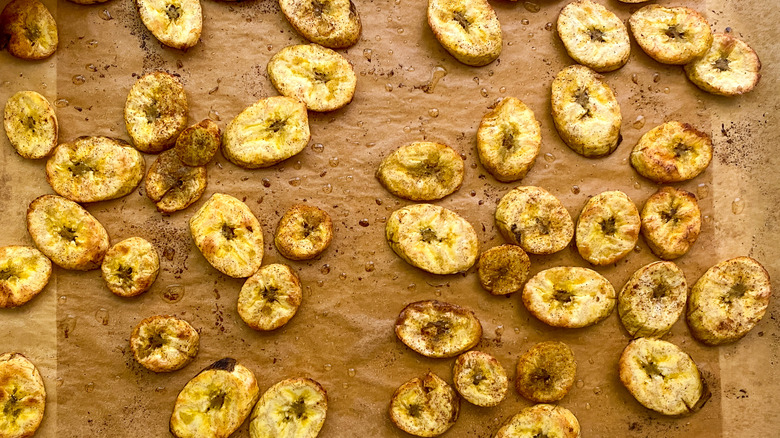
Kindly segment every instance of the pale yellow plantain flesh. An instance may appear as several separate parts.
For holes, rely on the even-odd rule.
[[[147,317],[137,325],[131,334],[130,343],[131,350],[136,361],[149,370],[158,373],[175,371],[184,367],[194,360],[199,348],[199,334],[187,321],[171,316],[158,316]]]
[[[574,232],[574,226],[571,216],[556,197],[540,187],[528,186],[520,186],[510,191],[502,197],[496,209],[495,216],[496,225],[504,238],[510,243],[518,245],[527,252],[533,254],[552,254],[565,248],[572,239]]]
[[[4,127],[9,141],[19,155],[25,158],[38,159],[48,156],[57,145],[58,137],[58,122],[54,109],[45,97],[34,91],[21,91],[16,93],[7,100],[4,109]]]
[[[178,137],[175,144],[175,151],[181,161],[188,166],[204,166],[210,162],[215,156],[218,151],[221,144],[221,132],[217,123],[210,119],[205,119],[200,122],[185,129]]]
[[[401,385],[395,392],[391,400],[389,408],[389,414],[392,421],[398,428],[409,434],[422,437],[435,437],[441,435],[454,425],[458,418],[460,410],[460,400],[456,392],[447,383],[432,372],[428,372],[422,379],[415,378]]]
[[[276,230],[274,242],[276,247],[283,256],[292,260],[309,260],[315,258],[328,248],[333,238],[333,225],[329,213],[317,207],[303,204],[296,204],[286,211],[280,220]]]
[[[438,358],[451,357],[458,355],[477,345],[481,338],[482,327],[480,322],[472,310],[453,304],[432,300],[412,303],[406,306],[399,315],[395,324],[395,332],[398,338],[411,349],[425,356]]]
[[[32,60],[44,59],[52,55],[57,50],[58,40],[57,25],[52,15],[45,5],[37,0],[13,0],[6,5],[0,14],[0,49],[7,47],[10,54],[21,59]]]
[[[701,228],[701,212],[694,194],[683,190],[670,187],[662,187],[646,201],[641,213],[641,232],[652,252],[660,258],[666,260],[671,260],[682,256],[688,252],[699,236]]]
[[[494,61],[500,55],[502,47],[502,38],[501,27],[495,12],[487,0],[429,0],[427,12],[429,25],[434,35],[442,46],[459,61],[470,66],[484,66]]]
[[[576,242],[578,251],[583,258],[594,265],[608,265],[616,262],[630,253],[634,248],[639,237],[641,221],[639,213],[635,205],[625,193],[618,191],[607,191],[594,196],[587,201],[578,219],[576,231]]]
[[[116,244],[107,251],[101,266],[102,276],[111,292],[118,296],[125,297],[132,297],[142,294],[150,288],[156,279],[160,268],[159,256],[153,245],[141,237],[131,237]]]
[[[658,261],[642,267],[631,276],[621,291],[618,298],[618,309],[621,321],[628,333],[635,338],[644,337],[660,338],[666,334],[684,311],[688,295],[688,289],[686,279],[681,269],[671,262],[664,262]]]
[[[186,128],[188,105],[186,95],[181,83],[175,76],[159,70],[145,75],[137,80],[129,91],[124,110],[124,118],[127,131],[133,141],[134,146],[142,152],[149,153],[159,153],[173,146],[178,136]]]
[[[580,426],[578,420],[568,409],[558,406],[547,404],[538,404],[524,409],[514,416],[508,419],[497,432],[494,438],[535,438],[544,437],[567,438],[580,438]]]
[[[507,295],[520,291],[529,276],[530,264],[530,259],[523,249],[515,245],[506,244],[487,250],[481,254],[477,263],[478,274],[481,285],[493,295]]]
[[[443,144],[430,142],[414,142],[397,149],[382,160],[377,172],[377,177],[384,187],[393,194],[402,198],[417,201],[429,201],[441,199],[457,190],[463,182],[464,168],[464,162],[460,155],[452,148]]]
[[[328,403],[326,391],[319,383],[309,378],[290,378],[277,383],[267,390],[260,399],[252,412],[249,429],[251,438],[313,438],[317,437],[326,419]]]
[[[635,39],[644,52],[657,61],[666,64],[684,65],[705,53],[709,48],[713,40],[711,30],[707,21],[698,11],[685,7],[666,7],[654,4],[646,6],[633,13],[629,20],[630,27]]]
[[[352,0],[280,0],[279,5],[282,12],[296,31],[310,41],[332,49],[344,48],[354,45],[359,39],[362,27],[360,18],[356,7]]]
[[[761,63],[756,53],[749,45],[730,34],[716,33],[713,37],[712,45],[702,56],[686,64],[684,68],[688,78],[697,86],[703,90],[715,94],[729,96],[737,96],[751,91],[758,83],[761,77]]]
[[[469,351],[459,356],[453,366],[453,377],[454,387],[462,397],[471,403],[483,407],[497,406],[505,397],[508,387],[508,378],[502,365],[492,356],[482,351]]]
[[[150,167],[145,179],[145,189],[147,197],[155,203],[158,211],[169,214],[186,208],[201,198],[207,186],[207,172],[205,166],[190,167],[186,165],[178,158],[178,154],[172,149],[161,153]]]
[[[483,117],[477,132],[477,148],[480,161],[487,170],[499,181],[508,182],[519,180],[525,177],[538,156],[541,144],[541,126],[531,109],[518,99],[513,97],[506,97],[497,106]]]
[[[5,353],[0,356],[0,438],[23,438],[33,436],[40,425],[44,415],[46,399],[46,393],[43,380],[35,365],[20,353]]]
[[[657,183],[681,182],[692,179],[702,173],[709,165],[712,158],[712,141],[709,135],[696,129],[691,125],[674,121],[670,121],[654,128],[643,135],[631,152],[630,161],[635,170],[643,176]]]
[[[566,344],[556,341],[548,341],[536,344],[519,358],[517,365],[516,389],[522,396],[531,401],[545,403],[555,402],[564,398],[574,384],[576,373],[576,362],[572,351]]]
[[[560,12],[557,22],[557,31],[569,55],[577,62],[593,69],[598,72],[607,72],[615,70],[623,66],[628,61],[630,53],[630,42],[627,28],[617,16],[600,4],[589,0],[576,0],[565,6]]]
[[[277,329],[287,323],[295,314],[302,301],[302,291],[300,281],[294,271],[289,266],[281,264],[270,264],[262,267],[245,282],[240,291],[237,306],[239,315],[252,329],[265,331]]]
[[[51,261],[35,248],[24,246],[6,246],[0,248],[0,308],[8,308],[21,306],[29,301],[42,291],[48,283],[52,270]]]
[[[159,41],[168,46],[178,49],[185,50],[197,44],[200,38],[202,27],[202,13],[200,0],[136,0],[136,4],[141,20],[146,27]]]

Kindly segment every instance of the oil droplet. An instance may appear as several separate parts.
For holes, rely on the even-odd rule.
[[[163,300],[169,303],[175,303],[180,301],[183,297],[185,293],[185,289],[183,285],[173,284],[164,289],[161,296]]]
[[[635,129],[641,129],[644,127],[645,123],[645,117],[642,115],[638,115],[632,125]]]
[[[98,41],[94,39],[87,41],[87,47],[90,48],[96,48],[98,45]]]
[[[596,386],[593,390],[594,394],[598,395],[601,394],[602,390],[600,387]]]
[[[660,82],[661,78],[661,75],[657,72],[653,74],[652,79],[653,77],[653,82],[656,83]]]
[[[58,302],[60,305],[64,305],[66,303],[67,299],[67,297],[63,295],[59,297]]]
[[[345,280],[347,278],[347,274],[344,272],[343,272],[339,274],[339,278],[342,280]]]
[[[81,85],[85,83],[86,82],[86,78],[82,75],[74,75],[72,79],[72,83],[76,85]]]
[[[506,87],[503,86],[499,88],[499,92],[501,93],[505,93],[506,91]]]
[[[61,387],[64,383],[64,379],[62,377],[58,377],[54,380],[56,381],[56,385],[57,387]]]
[[[398,28],[397,31],[398,34],[402,34],[404,33],[404,29],[402,28]]]
[[[697,194],[700,200],[706,199],[709,195],[710,191],[709,190],[709,186],[705,183],[699,183],[697,187]]]
[[[391,92],[393,89],[393,85],[389,83],[388,82],[385,86],[386,91]]]
[[[586,410],[590,410],[591,408],[591,406],[589,402],[586,402],[585,406],[586,408]]]
[[[110,13],[107,9],[103,9],[99,14],[99,17],[103,20],[108,21],[113,19],[112,15]]]
[[[364,49],[363,51],[363,55],[370,63],[372,60],[372,49]]]
[[[415,283],[411,283],[407,286],[407,290],[412,291],[416,289],[416,285]]]
[[[349,183],[351,183],[353,181],[354,177],[352,175],[348,175],[345,177],[345,181]]]
[[[745,203],[743,199],[742,199],[738,197],[733,200],[732,205],[732,213],[736,215],[737,214],[741,214],[743,211],[745,207]]]
[[[556,159],[556,158],[553,154],[549,153],[545,153],[544,156],[544,160],[550,163],[554,162]]]
[[[639,181],[635,181],[633,184],[633,188],[639,190],[637,189],[641,189],[641,185]]]
[[[632,73],[631,79],[634,84],[638,84],[638,76],[635,72],[633,75]]]
[[[439,111],[437,108],[433,108],[428,111],[429,116],[435,118],[439,116]]]
[[[108,325],[109,321],[109,313],[107,309],[103,308],[99,308],[96,312],[95,315],[95,319],[103,325]]]
[[[663,92],[665,94],[669,94],[670,92],[670,88],[668,87],[664,87]]]
[[[704,224],[707,225],[708,225],[712,224],[713,220],[713,218],[709,215],[704,215],[702,219]]]
[[[437,289],[434,294],[436,295],[434,296],[441,297],[442,295],[442,291]]]
[[[532,2],[526,1],[523,5],[526,10],[532,13],[536,13],[540,11],[541,7],[537,4]]]
[[[549,23],[546,23],[544,29],[548,31],[551,31],[553,27],[553,24],[551,22],[547,22]]]
[[[359,225],[363,227],[368,227],[370,224],[368,220],[369,219],[364,218],[360,220],[359,221]]]
[[[370,261],[365,264],[365,271],[367,272],[371,272],[375,270],[375,265],[373,261]]]
[[[581,380],[577,380],[576,384],[577,388],[583,388],[584,386],[584,381],[580,379]]]
[[[267,188],[268,187],[270,187],[271,183],[269,179],[267,178],[263,178],[261,181],[263,186]]]
[[[85,391],[88,393],[92,393],[94,390],[94,386],[95,386],[93,382],[90,382],[85,385]]]
[[[480,90],[480,94],[484,97],[488,97],[488,91],[484,88],[483,88]]]
[[[273,45],[269,44],[268,43],[267,47],[266,47],[269,52],[273,50]]]
[[[428,94],[432,94],[435,88],[439,81],[447,75],[447,70],[443,67],[438,65],[433,68],[430,79],[428,84],[422,87],[423,91]]]
[[[520,333],[520,329],[519,327],[515,327],[514,330],[515,334],[519,334]]]
[[[65,99],[59,99],[55,101],[55,106],[59,108],[64,108],[68,106],[69,106],[69,101]]]
[[[158,386],[155,388],[155,392],[163,392],[165,389],[165,387],[163,386]]]
[[[333,189],[331,184],[328,183],[328,184],[323,185],[322,190],[323,192],[327,194],[331,193]]]
[[[302,168],[302,164],[300,160],[298,160],[293,164],[293,168],[297,170],[300,170]]]
[[[220,121],[221,119],[219,112],[218,112],[215,110],[211,109],[208,114],[209,118],[210,118],[215,121]]]
[[[416,69],[412,66],[411,66],[407,68],[407,71],[410,72],[414,72],[415,70]]]
[[[580,189],[578,185],[573,185],[571,188],[571,192],[574,194],[578,194],[580,193]]]
[[[77,319],[75,315],[67,315],[59,324],[65,338],[67,339],[69,336],[75,329]]]
[[[534,34],[531,32],[528,33],[528,37],[529,39],[533,38]]]
[[[480,82],[480,79],[477,77],[473,77],[473,80],[478,86]]]
[[[317,283],[318,287],[323,287],[325,283],[324,282],[323,280],[318,280]]]
[[[404,126],[403,128],[403,132],[406,133],[410,133],[411,131],[411,127],[409,126]]]
[[[345,382],[342,385],[343,388],[346,389],[349,387],[349,384]]]
[[[641,252],[641,247],[639,245],[635,245],[635,247],[633,249],[634,252],[639,253]]]
[[[329,363],[325,364],[324,367],[325,371],[331,371],[332,369],[332,365]]]
[[[295,187],[300,186],[301,182],[301,180],[299,177],[295,177],[291,179],[288,182],[289,185]]]
[[[331,159],[330,157],[329,163],[330,167],[338,167],[339,163],[339,158],[337,157],[332,157]]]
[[[522,19],[521,22],[522,25],[529,25],[529,23],[530,23],[528,19]]]
[[[85,66],[86,69],[91,72],[97,72],[98,68],[93,64],[90,63]]]
[[[325,275],[329,274],[331,269],[329,264],[325,264],[320,268],[320,272]]]
[[[499,338],[503,335],[504,329],[503,325],[498,325],[495,329],[494,331],[496,336]]]
[[[349,368],[348,371],[348,376],[351,377],[355,377],[356,373],[356,370],[353,368]]]

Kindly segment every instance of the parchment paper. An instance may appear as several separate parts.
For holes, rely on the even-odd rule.
[[[777,367],[780,333],[776,298],[762,321],[746,338],[730,346],[711,348],[694,341],[682,319],[666,337],[694,357],[714,395],[699,413],[675,420],[642,408],[622,386],[617,376],[618,357],[629,340],[615,312],[607,320],[587,329],[554,329],[534,319],[516,297],[492,297],[479,286],[475,268],[463,275],[435,276],[406,265],[384,242],[384,222],[392,211],[409,203],[387,193],[373,176],[381,159],[400,145],[424,139],[446,143],[466,157],[464,186],[438,204],[460,213],[476,227],[482,251],[502,243],[492,220],[500,196],[519,184],[543,186],[559,198],[575,219],[588,197],[606,190],[623,189],[639,207],[658,187],[634,172],[626,159],[641,134],[665,121],[680,119],[712,133],[716,155],[706,173],[679,186],[697,194],[705,218],[700,238],[689,253],[677,261],[691,285],[711,264],[740,255],[754,256],[777,278],[778,270],[778,155],[772,151],[777,135],[777,10],[766,2],[688,1],[658,3],[688,5],[704,13],[716,32],[729,28],[755,48],[764,63],[763,78],[755,92],[731,100],[706,94],[688,82],[680,68],[656,63],[633,44],[629,64],[604,78],[617,94],[623,114],[622,143],[608,158],[586,159],[569,150],[556,134],[550,114],[549,91],[554,74],[571,63],[552,25],[565,2],[537,0],[538,12],[525,2],[492,2],[503,28],[504,46],[500,59],[483,68],[461,65],[436,42],[426,22],[426,2],[420,0],[355,1],[364,27],[360,43],[342,52],[359,73],[355,100],[341,111],[310,115],[311,147],[281,165],[248,172],[219,157],[208,168],[209,185],[202,199],[188,209],[166,217],[157,212],[140,187],[125,198],[86,206],[108,229],[112,243],[136,235],[150,240],[161,255],[161,273],[151,290],[136,299],[121,299],[109,293],[97,270],[85,273],[56,269],[43,293],[21,309],[0,311],[0,351],[21,351],[39,366],[48,391],[46,416],[36,437],[169,437],[168,422],[177,393],[197,372],[219,358],[232,356],[255,372],[262,391],[283,378],[309,375],[328,390],[329,410],[321,437],[404,437],[386,415],[391,394],[404,382],[431,370],[450,382],[453,359],[427,359],[405,347],[393,334],[394,319],[408,302],[437,298],[473,308],[483,324],[484,336],[477,348],[497,357],[513,380],[517,358],[537,341],[560,340],[570,345],[578,362],[577,383],[560,403],[578,417],[585,437],[772,436],[778,428]],[[57,104],[61,142],[83,135],[106,135],[130,140],[124,128],[123,107],[129,87],[141,75],[159,68],[181,76],[190,104],[190,124],[212,116],[223,129],[232,118],[257,99],[277,94],[264,71],[271,56],[286,45],[306,42],[289,26],[273,0],[252,0],[236,4],[203,0],[204,29],[200,43],[185,53],[162,46],[142,25],[130,0],[88,6],[46,0],[59,25],[60,48],[50,60],[22,62],[0,52],[0,102],[19,90],[36,90]],[[264,263],[287,262],[297,271],[305,288],[302,307],[286,326],[269,334],[252,331],[234,310],[242,280],[228,278],[211,267],[192,244],[187,219],[215,192],[227,193],[244,200],[261,221],[266,242]],[[535,166],[521,183],[505,184],[495,181],[478,162],[475,137],[479,121],[498,98],[515,95],[531,107],[542,124],[543,146]],[[154,374],[135,363],[127,345],[131,331],[142,318],[166,313],[188,319],[201,333],[200,353],[192,364],[172,374]],[[26,205],[39,195],[53,192],[45,181],[44,162],[21,159],[2,135],[0,189],[5,221],[0,245],[33,244],[25,228]],[[321,207],[333,216],[335,237],[328,251],[312,262],[291,262],[280,256],[271,242],[276,224],[287,207],[300,201]],[[460,419],[446,437],[491,437],[503,421],[531,404],[510,387],[507,397],[497,408],[479,408],[462,401]],[[656,259],[641,238],[636,251],[615,265],[597,269],[619,290],[634,270]],[[573,246],[552,256],[532,256],[532,273],[558,265],[588,266]],[[639,7],[609,0],[605,4],[624,20]],[[436,70],[447,73],[435,85],[430,82]],[[248,437],[246,423],[234,436]]]

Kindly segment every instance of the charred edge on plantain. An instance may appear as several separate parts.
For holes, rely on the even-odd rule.
[[[237,364],[236,360],[232,358],[226,357],[215,362],[202,371],[213,370],[222,370],[232,372]]]

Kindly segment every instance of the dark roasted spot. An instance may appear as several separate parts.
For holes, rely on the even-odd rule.
[[[35,134],[36,125],[37,123],[34,117],[30,116],[27,116],[24,125]]]
[[[308,238],[311,234],[313,234],[316,229],[316,226],[308,222],[304,222],[302,231],[304,238]]]
[[[285,125],[287,120],[286,120],[278,119],[280,120],[275,120],[269,127],[268,129],[274,132],[277,132],[281,130]]]
[[[164,344],[165,343],[163,338],[162,338],[161,334],[157,333],[154,333],[149,339],[149,346],[151,350],[155,350],[161,348]]]
[[[601,30],[593,28],[594,29],[590,29],[590,39],[593,41],[604,42],[604,34]]]
[[[465,31],[469,31],[470,23],[463,14],[462,12],[458,11],[457,10],[454,14],[453,19],[458,22],[458,23]]]
[[[132,267],[128,266],[121,265],[116,269],[116,274],[120,279],[123,283],[132,281],[132,276],[134,271]]]
[[[678,26],[671,26],[665,31],[665,35],[670,38],[675,39],[683,39],[685,34],[684,31],[680,30]]]
[[[449,331],[450,327],[448,321],[437,320],[428,323],[422,327],[421,332],[424,336],[435,337],[441,336]]]
[[[660,376],[661,378],[665,378],[663,374],[655,362],[650,361],[642,364],[641,365],[646,374],[651,377]]]
[[[420,231],[421,235],[421,239],[422,241],[427,243],[431,243],[435,241],[439,241],[439,240],[435,232],[430,228],[425,228]]]
[[[328,81],[330,76],[326,73],[325,73],[315,70],[314,73],[314,77],[315,81],[324,83]]]
[[[602,230],[605,235],[614,235],[617,230],[615,217],[610,217],[609,219],[603,220],[599,224]]]
[[[76,241],[77,234],[75,229],[65,226],[61,228],[59,232],[60,236],[66,240],[74,242]]]
[[[317,0],[313,0],[311,4],[313,12],[316,17],[320,17],[324,12],[326,5],[326,4]]]
[[[157,107],[157,102],[153,100],[151,104],[145,107],[144,112],[148,123],[153,123],[160,117],[160,113]]]
[[[25,29],[25,36],[28,40],[32,42],[33,46],[41,36],[41,32],[39,27],[33,24],[29,24]]]
[[[416,404],[412,404],[408,406],[408,414],[412,417],[419,417],[422,412],[422,409],[420,405]]]
[[[723,301],[728,304],[731,304],[733,301],[741,298],[747,293],[748,289],[746,285],[740,281],[732,285],[727,294],[723,297]]]
[[[578,90],[575,94],[575,102],[579,105],[589,112],[589,102],[590,98],[587,90]]]
[[[221,231],[222,235],[228,240],[234,239],[236,237],[235,230],[236,229],[226,224],[223,224]]]
[[[217,410],[221,409],[224,404],[225,400],[225,393],[220,391],[210,399],[209,405],[207,410]]]
[[[694,149],[690,146],[683,143],[678,143],[674,146],[673,150],[676,158],[678,158],[684,155],[693,150]]]
[[[513,133],[509,132],[506,132],[504,136],[502,142],[502,147],[509,151],[513,148],[514,144],[514,137]]]
[[[9,396],[6,402],[3,410],[4,416],[13,418],[18,416],[21,412],[21,407],[18,406],[18,401],[16,394],[16,388]]]
[[[93,170],[90,166],[82,162],[77,162],[68,168],[73,176],[81,176]]]
[[[669,209],[661,212],[660,214],[661,218],[665,223],[672,221],[677,222],[678,220],[677,213],[678,215],[679,205],[672,204]]]
[[[530,376],[532,380],[541,384],[546,385],[550,384],[552,380],[552,376],[546,369],[542,368],[537,368],[532,372]]]
[[[230,372],[234,370],[236,363],[237,363],[235,359],[228,357],[226,357],[215,362],[208,367],[203,370],[205,371],[211,369],[224,370]]]
[[[300,397],[290,405],[289,413],[293,415],[297,419],[301,419],[305,418],[306,410],[306,404],[304,398]],[[289,415],[285,419],[292,419]]]
[[[573,294],[569,292],[562,290],[556,290],[554,293],[554,298],[558,301],[562,303],[569,303],[571,302],[573,298]]]
[[[6,268],[8,269],[0,269],[0,281],[5,281],[10,279],[15,276],[14,272],[10,269]]]
[[[474,374],[473,379],[472,381],[474,385],[478,385],[482,382],[480,381],[486,380],[486,378],[481,372],[477,372],[479,373]]]
[[[278,292],[278,288],[271,286],[269,286],[264,288],[261,292],[261,296],[266,300],[269,302],[273,302],[277,301]]]
[[[721,71],[725,71],[729,70],[729,60],[726,58],[719,58],[713,63],[713,67]]]
[[[170,20],[174,21],[180,17],[181,15],[181,8],[178,6],[171,4],[170,4],[166,7],[165,12],[166,14]]]
[[[653,299],[659,299],[665,297],[671,292],[670,287],[667,283],[663,282],[656,284],[653,288]]]
[[[550,223],[548,219],[541,218],[536,216],[535,220],[537,228],[539,233],[543,235],[549,235],[551,231]]]

